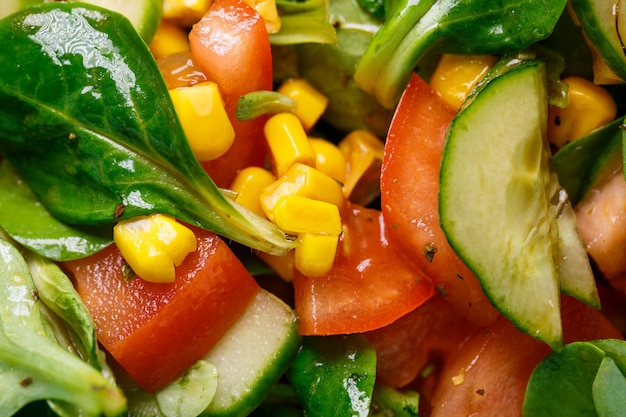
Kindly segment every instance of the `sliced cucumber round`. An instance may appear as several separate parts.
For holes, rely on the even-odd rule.
[[[247,415],[260,404],[288,367],[300,345],[301,339],[297,331],[297,318],[295,312],[277,297],[265,290],[260,290],[242,315],[204,359],[217,368],[218,378],[217,390],[212,402],[202,415],[213,417],[238,417]]]
[[[560,317],[560,281],[557,264],[558,246],[558,227],[556,223],[556,207],[551,201],[554,185],[551,181],[549,162],[550,154],[546,139],[548,97],[545,67],[541,61],[533,60],[520,64],[491,80],[455,118],[449,128],[441,166],[439,206],[442,227],[451,245],[460,257],[476,275],[490,301],[521,330],[555,348],[562,346],[562,329]]]

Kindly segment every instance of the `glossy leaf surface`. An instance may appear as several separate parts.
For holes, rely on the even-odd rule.
[[[149,50],[126,19],[117,14],[78,3],[45,3],[0,20],[0,41],[5,46],[0,54],[0,151],[10,160],[44,205],[56,217],[70,224],[92,225],[111,224],[118,220],[155,212],[168,214],[260,250],[273,253],[283,253],[293,245],[274,225],[237,205],[221,193],[196,160],[187,142],[157,66]]]

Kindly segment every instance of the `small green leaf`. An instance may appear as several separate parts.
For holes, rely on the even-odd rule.
[[[86,416],[117,416],[125,409],[126,401],[120,390],[96,369],[61,347],[48,331],[39,309],[39,302],[27,264],[17,249],[6,241],[0,238],[0,331],[0,416],[10,416],[28,403],[42,399],[52,400],[74,405]]]
[[[100,370],[102,366],[100,358],[95,326],[87,308],[80,298],[68,276],[52,261],[34,253],[26,256],[26,260],[39,298],[54,314],[62,320],[65,325],[72,329],[71,334],[75,338],[71,341],[74,345],[67,347],[77,350],[82,358],[96,368]]]
[[[585,342],[576,342],[566,345],[561,352],[553,352],[540,362],[531,375],[527,388],[523,411],[524,417],[603,417],[624,415],[624,404],[626,404],[626,342],[618,339],[604,339]]]
[[[374,350],[361,335],[345,336],[309,337],[304,338],[302,346],[287,374],[306,412],[309,417],[338,417],[345,416],[368,417],[375,380],[376,354]]]
[[[98,251],[112,243],[112,227],[83,227],[75,226],[62,222],[51,215],[39,201],[27,184],[19,176],[9,162],[5,160],[0,163],[0,226],[16,241],[28,249],[41,255],[56,261],[65,261],[85,257]]]
[[[605,353],[599,348],[589,343],[583,342],[577,342],[566,345],[561,352],[553,352],[540,362],[533,372],[529,380],[523,407],[523,417],[594,417],[598,415],[595,408],[592,392],[592,385],[601,362],[605,357]]]
[[[613,359],[607,356],[601,362],[595,379],[592,388],[594,402],[599,417],[612,417],[624,415],[626,403],[626,377],[622,373],[613,360]]]
[[[602,166],[611,171],[611,155],[614,149],[621,157],[620,146],[622,139],[622,133],[623,116],[611,123],[575,141],[568,144],[556,152],[552,161],[553,167],[559,178],[559,181],[566,190],[573,205],[577,204],[591,187],[602,171]]]

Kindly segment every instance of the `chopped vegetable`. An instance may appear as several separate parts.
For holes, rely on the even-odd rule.
[[[277,91],[293,99],[296,103],[295,113],[300,119],[304,128],[307,132],[315,125],[326,109],[328,104],[328,98],[322,94],[305,79],[292,79],[284,80],[277,90]]]
[[[385,23],[376,33],[359,62],[354,75],[357,82],[364,90],[374,94],[382,105],[388,108],[395,106],[414,68],[429,49],[435,48],[439,51],[451,53],[476,54],[495,54],[521,50],[549,36],[565,7],[565,1],[538,1],[431,0],[412,6],[410,1],[397,1],[387,13]]]
[[[262,130],[266,117],[258,117],[252,120],[241,121],[236,118],[237,103],[242,95],[258,90],[272,90],[272,60],[269,40],[263,19],[254,9],[241,0],[218,0],[213,2],[208,12],[193,27],[189,35],[192,55],[196,65],[206,76],[208,80],[217,83],[225,103],[225,107],[235,131],[234,145],[218,160],[204,162],[203,166],[218,186],[227,187],[233,179],[238,171],[249,166],[264,166],[265,161],[264,142]],[[226,43],[222,39],[229,39]]]
[[[223,155],[233,144],[235,133],[233,127],[225,110],[223,101],[217,83],[208,81],[188,87],[181,87],[170,90],[170,95],[188,141],[194,154],[199,161],[207,161],[215,159]]]
[[[296,271],[293,278],[296,310],[300,317],[299,330],[302,335],[330,335],[363,332],[379,328],[396,320],[422,304],[433,295],[433,287],[428,278],[406,261],[404,255],[389,245],[387,231],[380,211],[349,205],[343,217],[344,229],[339,242],[337,256],[331,270],[325,275],[314,277],[304,276]]]
[[[294,245],[276,227],[235,204],[223,195],[203,170],[191,152],[166,90],[150,52],[129,23],[103,11],[72,3],[45,3],[0,21],[0,37],[8,46],[0,56],[2,66],[0,87],[2,126],[0,141],[2,151],[48,210],[56,217],[70,224],[89,225],[113,224],[121,219],[160,212],[220,233],[257,249],[283,253]],[[85,42],[86,48],[67,48],[69,40]],[[55,21],[66,30],[50,33],[50,23]],[[34,67],[40,76],[35,79],[28,74]],[[69,96],[76,97],[70,106],[65,99]],[[75,79],[73,84],[64,83],[64,79]]]
[[[307,415],[314,417],[325,417],[329,415],[339,415],[365,417],[369,415],[371,401],[374,388],[376,355],[374,351],[360,334],[350,336],[335,336],[328,339],[316,337],[308,337],[303,340],[303,344],[287,374],[293,385],[295,391],[302,403]]]
[[[568,85],[568,106],[564,108],[552,105],[549,109],[548,120],[548,139],[550,143],[559,148],[570,142],[588,134],[592,131],[613,121],[617,115],[617,106],[612,96],[602,87],[580,77],[569,77],[562,80]]]
[[[526,387],[534,366],[550,353],[550,349],[544,344],[529,336],[517,331],[510,321],[500,318],[497,322],[487,328],[479,329],[472,338],[446,360],[438,386],[432,398],[432,417],[439,417],[477,414],[521,417]],[[575,341],[620,337],[614,327],[595,309],[568,297],[562,297],[564,333],[566,344]],[[551,393],[551,402],[558,408],[564,408],[567,401],[556,396],[552,388],[545,393]],[[547,405],[542,401],[536,405],[541,408]],[[529,412],[528,417],[536,415]]]
[[[176,270],[176,280],[172,283],[151,283],[139,278],[127,279],[124,273],[124,260],[119,251],[114,245],[90,257],[63,264],[75,280],[77,290],[90,312],[98,330],[98,339],[108,351],[145,391],[154,392],[175,380],[200,359],[214,346],[243,312],[257,292],[258,285],[222,240],[212,233],[196,229],[197,247]],[[108,302],[102,303],[102,294],[108,294]]]
[[[0,317],[2,324],[0,335],[0,372],[3,390],[0,400],[0,409],[3,415],[10,416],[29,402],[42,399],[61,402],[72,406],[89,416],[117,416],[126,408],[126,401],[120,389],[97,369],[88,364],[59,345],[42,315],[35,289],[27,264],[17,249],[3,239],[0,239],[0,274],[4,279],[0,280],[0,290],[4,304]]]
[[[272,166],[277,176],[283,176],[295,163],[311,166],[315,166],[315,155],[301,121],[297,116],[291,113],[280,113],[271,117],[265,125],[264,131],[270,151],[272,159]]]
[[[454,113],[430,88],[420,77],[414,75],[398,107],[387,138],[381,176],[381,204],[391,243],[432,280],[439,294],[474,322],[483,325],[491,323],[497,318],[498,313],[484,295],[478,281],[453,251],[440,227],[437,201],[440,162],[446,130],[453,117]]]
[[[120,222],[114,227],[114,241],[131,270],[143,279],[150,282],[174,282],[176,276],[175,268],[181,264],[189,253],[197,249],[196,237],[192,231],[172,218],[161,214],[155,214],[148,216],[141,216]]]

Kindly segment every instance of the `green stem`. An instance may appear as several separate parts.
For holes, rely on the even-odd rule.
[[[433,34],[436,30],[437,19],[426,19],[434,25],[429,25],[422,19],[435,4],[437,0],[403,0],[395,5],[385,22],[374,36],[357,66],[354,77],[358,85],[366,91],[376,96],[380,103],[387,108],[394,107],[418,59],[422,56],[429,46]]]

